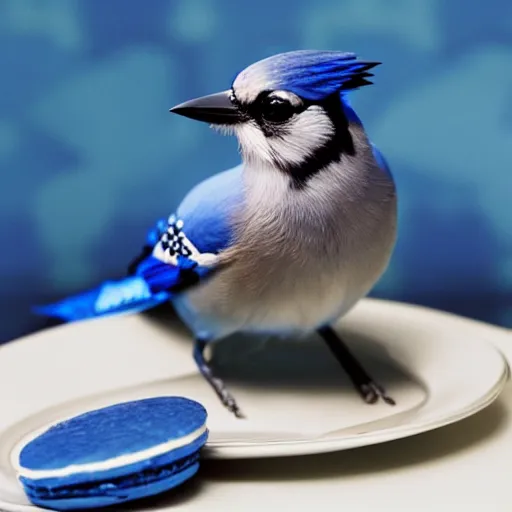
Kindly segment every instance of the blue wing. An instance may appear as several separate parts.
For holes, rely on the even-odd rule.
[[[216,254],[230,245],[233,239],[232,226],[230,219],[242,196],[242,186],[241,165],[207,179],[192,189],[179,206],[175,214],[166,221],[160,219],[154,228],[148,232],[142,252],[129,264],[128,277],[117,281],[108,281],[95,288],[64,299],[56,303],[34,308],[34,312],[40,315],[59,318],[64,321],[75,321],[115,314],[140,312],[154,307],[171,299],[179,293],[205,280],[215,271],[215,267],[199,265],[190,247],[191,243],[195,252]],[[155,255],[167,253],[173,257],[174,263],[165,262]]]

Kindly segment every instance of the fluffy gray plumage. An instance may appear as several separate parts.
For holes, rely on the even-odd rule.
[[[378,154],[368,138],[361,123],[347,104],[342,104],[348,121],[347,130],[353,145],[352,154],[344,153],[340,147],[334,159],[323,168],[315,170],[302,187],[293,187],[294,175],[282,171],[282,160],[299,165],[334,135],[335,125],[320,105],[306,110],[279,128],[281,133],[271,137],[264,135],[258,123],[251,120],[230,129],[238,136],[244,161],[244,198],[232,216],[236,235],[234,245],[219,255],[224,269],[206,283],[186,294],[187,307],[204,319],[213,319],[208,329],[217,339],[237,331],[281,332],[286,331],[310,331],[331,322],[346,312],[373,287],[387,266],[396,238],[396,194],[392,177],[382,163],[375,160]]]

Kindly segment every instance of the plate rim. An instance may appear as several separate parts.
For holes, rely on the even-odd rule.
[[[454,409],[449,413],[434,417],[429,421],[413,422],[417,410],[403,411],[411,417],[402,424],[379,428],[366,432],[327,437],[328,433],[305,439],[288,439],[247,442],[242,440],[235,440],[225,443],[221,441],[209,440],[203,450],[204,458],[213,459],[266,458],[306,455],[339,451],[378,444],[416,435],[452,424],[471,416],[486,408],[499,397],[510,377],[510,367],[502,352],[493,344],[475,332],[471,337],[473,343],[477,343],[483,351],[493,352],[495,357],[499,359],[501,371],[496,376],[493,385],[475,399],[466,402],[463,407]],[[413,311],[415,315],[412,324],[423,322],[431,325],[443,317],[448,323],[461,320],[468,324],[479,325],[485,328],[496,328],[491,325],[468,319],[449,313],[411,304],[371,298],[365,298],[353,309],[360,310],[362,302],[374,317],[374,325],[379,323],[379,315],[391,315],[400,320],[406,310]],[[69,399],[39,410],[12,423],[0,430],[1,436],[15,426],[33,417],[69,404]],[[106,319],[92,320],[59,326],[53,329],[80,329],[80,324],[86,324],[114,321],[123,321],[123,319],[144,316],[136,313],[136,315],[118,315]],[[195,365],[192,370],[179,372],[170,370],[166,379],[168,381],[199,374]],[[18,345],[36,336],[47,336],[50,329],[25,336],[6,344],[8,346]],[[106,395],[118,394],[152,383],[144,383],[107,391]],[[79,403],[94,399],[104,393],[94,393],[89,395],[75,397]],[[343,329],[346,318],[354,315],[352,311],[332,326]],[[445,323],[439,322],[438,332],[446,328]],[[59,421],[75,414],[64,414]],[[0,347],[0,360],[2,355],[5,345]],[[411,370],[411,374],[418,379],[418,374]],[[356,321],[355,331],[360,327]],[[424,408],[426,404],[421,404],[419,410]]]
[[[297,440],[267,441],[262,444],[273,448],[272,452],[267,455],[258,455],[252,452],[261,451],[261,444],[255,443],[242,443],[233,442],[228,445],[217,447],[214,442],[206,445],[204,452],[205,458],[212,459],[272,458],[277,457],[311,455],[341,451],[379,444],[414,436],[456,423],[476,414],[492,404],[500,395],[509,380],[510,372],[508,365],[505,360],[506,365],[494,386],[484,396],[457,412],[439,419],[421,423],[415,426],[407,424],[385,428],[369,432],[347,435],[337,440],[333,438],[320,438]],[[291,446],[305,446],[315,449],[296,450],[292,453],[279,453],[275,448],[287,448]],[[244,454],[229,454],[244,448]],[[214,452],[222,450],[222,455]],[[211,450],[213,456],[209,455]]]

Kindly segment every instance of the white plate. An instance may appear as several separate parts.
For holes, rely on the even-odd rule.
[[[0,423],[0,508],[7,511],[38,510],[29,505],[18,484],[10,462],[11,455],[20,441],[36,429],[86,410],[130,399],[164,394],[188,396],[204,404],[209,414],[210,441],[203,455],[214,458],[229,458],[279,456],[327,452],[383,442],[416,434],[452,423],[479,411],[497,398],[508,378],[508,365],[496,348],[476,337],[459,336],[436,327],[436,318],[420,323],[411,321],[406,306],[368,299],[361,302],[343,321],[340,331],[363,363],[398,403],[394,408],[385,404],[367,405],[362,402],[322,342],[316,338],[298,341],[270,340],[263,348],[252,340],[236,338],[222,343],[216,351],[219,368],[246,415],[247,420],[238,420],[225,411],[197,371],[191,356],[191,340],[182,327],[174,322],[139,315],[117,317],[67,325],[41,332],[0,347],[0,387],[2,391]]]

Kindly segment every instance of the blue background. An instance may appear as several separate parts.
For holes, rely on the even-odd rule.
[[[397,181],[400,199],[400,236],[391,265],[373,295],[429,305],[503,325],[511,326],[512,256],[512,3],[507,0],[472,2],[465,0],[312,0],[242,2],[230,0],[0,0],[0,240],[0,342],[40,328],[43,321],[30,315],[30,304],[53,300],[94,285],[106,278],[121,276],[157,216],[167,215],[191,186],[212,173],[237,163],[236,141],[211,132],[206,125],[170,115],[167,110],[178,102],[229,87],[235,73],[252,62],[277,52],[303,48],[356,51],[362,58],[384,62],[376,71],[375,85],[355,93],[352,99],[372,138],[388,157]]]

